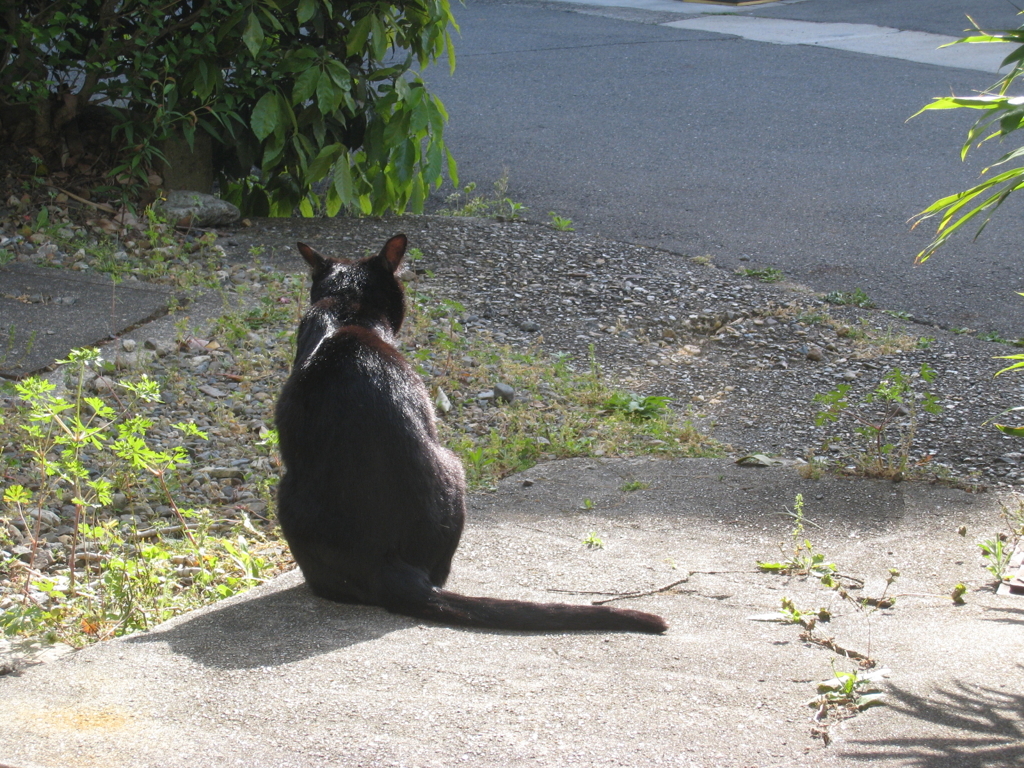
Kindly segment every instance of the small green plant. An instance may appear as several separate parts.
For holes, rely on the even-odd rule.
[[[592,510],[594,507],[594,502],[589,498],[584,498],[581,503],[581,507],[586,510]]]
[[[469,182],[460,189],[458,188],[446,198],[446,206],[437,212],[442,215],[498,218],[502,220],[517,220],[526,209],[523,205],[512,200],[508,193],[509,178],[507,170],[494,184],[491,196],[476,192],[477,186],[475,182]]]
[[[1009,340],[1003,337],[996,331],[989,331],[976,334],[976,338],[982,341],[997,343],[1002,343],[1006,344],[1011,343]]]
[[[884,694],[878,684],[891,673],[889,669],[880,669],[867,672],[859,670],[848,672],[842,672],[833,670],[835,677],[817,684],[817,696],[808,702],[809,706],[817,710],[815,720],[820,722],[829,717],[833,719],[845,719],[873,706],[884,704]]]
[[[924,350],[930,349],[937,340],[933,337],[926,337],[922,336],[917,339],[916,345],[917,349]]]
[[[211,511],[178,506],[182,483],[178,472],[191,462],[184,445],[167,446],[166,435],[157,448],[149,433],[153,424],[146,411],[161,404],[158,383],[144,375],[120,382],[116,406],[100,397],[86,395],[86,374],[99,361],[96,350],[73,350],[64,361],[68,393],[60,395],[54,382],[32,377],[13,385],[23,405],[4,425],[20,432],[19,480],[3,489],[0,519],[14,521],[26,538],[27,569],[0,562],[0,573],[17,584],[18,599],[0,610],[0,629],[6,635],[27,635],[79,644],[148,628],[178,613],[261,582],[269,562],[238,537],[225,539],[215,534]],[[144,530],[136,514],[121,518],[111,512],[114,490],[123,496],[162,501],[176,521],[155,520]],[[70,532],[57,549],[67,560],[39,563],[43,518],[49,526],[64,524]],[[208,435],[191,422],[172,425],[188,441],[205,440]],[[243,514],[242,528],[263,539]]]
[[[596,532],[592,531],[584,537],[583,542],[584,546],[588,549],[603,549],[605,545],[604,541],[600,538]]]
[[[822,608],[815,611],[807,611],[800,609],[790,597],[784,596],[781,600],[779,614],[786,623],[798,624],[812,630],[818,620],[828,621],[831,617],[826,609]]]
[[[607,410],[625,415],[630,418],[639,420],[655,418],[666,411],[671,398],[664,396],[641,396],[631,393],[616,392],[604,401],[604,406]]]
[[[964,595],[967,593],[968,589],[966,585],[962,583],[957,583],[954,587],[950,595],[953,603],[958,606],[965,604]]]
[[[885,374],[875,389],[865,394],[860,405],[852,414],[856,432],[864,441],[864,451],[853,456],[857,470],[865,475],[895,479],[903,477],[910,467],[910,457],[921,410],[932,415],[941,412],[937,397],[916,382],[928,384],[935,378],[935,371],[924,362],[914,378],[905,374],[897,367]],[[836,422],[851,405],[849,397],[850,386],[842,383],[830,392],[815,394],[814,401],[823,407],[814,418],[817,426]],[[873,414],[861,414],[868,410],[874,410]]]
[[[643,490],[649,488],[651,484],[638,480],[632,480],[624,483],[620,488],[623,492],[631,492],[639,490]]]
[[[845,305],[858,307],[867,309],[875,307],[875,304],[861,288],[857,288],[852,291],[835,291],[827,293],[823,298],[827,302],[836,305]]]
[[[785,560],[773,562],[758,561],[757,565],[762,571],[781,573],[792,575],[809,575],[824,576],[835,572],[835,565],[825,561],[824,555],[815,551],[811,541],[805,537],[805,516],[803,494],[796,494],[793,510],[786,512],[794,519],[794,525],[791,531],[792,552]]]
[[[912,320],[912,316],[909,312],[896,310],[884,310],[886,314],[899,319],[906,321]]]
[[[776,268],[764,268],[760,269],[750,268],[742,268],[738,270],[738,274],[758,280],[762,282],[769,283],[780,282],[784,277],[784,273],[780,270]]]
[[[573,223],[570,218],[562,217],[557,214],[553,211],[549,211],[549,215],[551,219],[551,226],[558,231],[574,231]]]
[[[977,543],[987,563],[985,567],[994,578],[1001,583],[1006,577],[1007,571],[1012,554],[1012,547],[1008,546],[1006,534],[997,534],[991,538]]]

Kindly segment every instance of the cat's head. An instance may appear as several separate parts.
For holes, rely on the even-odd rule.
[[[391,327],[392,332],[398,332],[404,318],[404,290],[397,275],[406,251],[407,239],[403,233],[389,239],[377,255],[361,260],[348,260],[324,256],[304,243],[298,243],[298,250],[309,266],[312,280],[309,299],[313,306],[330,299],[331,312],[344,322],[385,320]]]

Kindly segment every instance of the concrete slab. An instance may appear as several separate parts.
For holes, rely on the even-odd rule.
[[[733,35],[750,40],[783,45],[811,45],[946,67],[976,70],[994,74],[998,72],[1003,60],[1017,47],[1011,44],[964,44],[942,48],[959,38],[923,32],[902,30],[866,24],[816,22],[731,15],[699,17],[668,22],[663,26]]]
[[[166,313],[170,291],[167,287],[141,283],[123,282],[116,285],[106,276],[35,267],[19,263],[12,263],[0,268],[0,376],[18,379],[46,368],[75,348],[94,345]]]
[[[997,526],[999,499],[932,485],[800,478],[792,468],[741,468],[726,460],[574,460],[541,465],[503,482],[496,493],[472,496],[470,521],[450,586],[466,593],[579,602],[681,582],[668,591],[617,603],[660,613],[672,624],[664,637],[617,634],[523,635],[428,626],[372,608],[339,605],[313,598],[295,572],[224,603],[178,618],[146,634],[99,645],[0,680],[0,762],[45,768],[72,766],[395,766],[658,765],[739,768],[779,766],[1019,766],[1024,753],[1024,650],[1018,638],[1024,617],[1024,598],[997,596],[987,582],[974,539]],[[823,633],[891,668],[887,703],[829,727],[830,746],[812,735],[814,683],[853,666],[826,649],[801,641],[799,626],[750,620],[778,609],[783,595],[808,610],[828,605],[834,617]],[[900,569],[895,608],[871,613],[838,600],[815,580],[758,573],[754,561],[779,558],[793,523],[786,513],[798,492],[806,499],[807,537],[842,573],[866,579],[864,594],[878,595],[890,567]],[[970,585],[966,606],[954,607],[946,595],[958,580]],[[604,549],[586,549],[581,540],[592,531],[605,541]],[[647,488],[623,491],[626,481],[641,481]]]

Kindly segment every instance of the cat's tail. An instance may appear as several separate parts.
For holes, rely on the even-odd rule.
[[[659,634],[667,630],[668,624],[658,615],[632,610],[589,605],[551,604],[481,597],[468,597],[433,586],[423,571],[398,561],[386,567],[382,580],[381,604],[388,610],[403,615],[445,624],[490,629],[529,631],[581,631],[585,630],[626,631]]]

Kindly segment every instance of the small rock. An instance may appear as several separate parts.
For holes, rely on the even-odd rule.
[[[122,348],[127,352],[134,352],[138,343],[133,339],[127,338],[121,339]]]
[[[140,364],[139,358],[137,354],[133,352],[119,352],[115,355],[114,362],[115,368],[119,370],[129,370],[138,368]]]
[[[240,480],[244,479],[244,473],[241,469],[235,468],[211,467],[203,470],[212,478],[225,479],[236,479]]]
[[[240,210],[230,203],[208,194],[185,190],[175,190],[168,193],[160,207],[168,219],[176,223],[187,219],[192,226],[201,227],[215,227],[233,224],[241,218]]]
[[[122,519],[128,518],[131,520],[152,517],[154,513],[151,505],[145,502],[135,502],[124,508],[126,514],[121,516]]]
[[[509,385],[502,383],[494,384],[494,394],[497,399],[506,403],[512,403],[515,397],[515,389]]]
[[[52,527],[57,525],[60,523],[60,519],[58,515],[50,510],[46,509],[41,509],[31,508],[26,510],[27,515],[38,518],[45,527]]]
[[[536,332],[540,330],[539,324],[533,321],[524,321],[519,326],[520,330],[527,332]]]
[[[446,393],[439,387],[436,394],[434,402],[439,411],[446,414],[451,411],[451,403]]]
[[[823,361],[825,357],[824,351],[819,347],[812,345],[810,345],[806,353],[806,359],[817,362]]]
[[[143,344],[144,348],[155,352],[158,357],[163,357],[175,350],[175,343],[153,338],[147,338]]]

